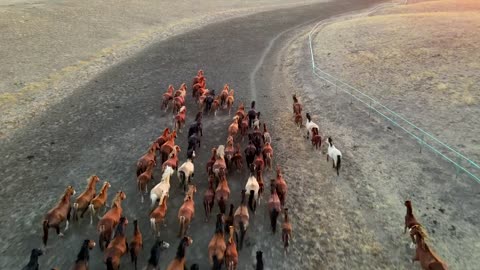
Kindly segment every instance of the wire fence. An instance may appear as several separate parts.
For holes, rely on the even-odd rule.
[[[318,23],[313,27],[308,36],[309,42],[313,74],[320,79],[333,87],[336,92],[340,92],[349,96],[351,104],[355,100],[368,108],[369,114],[373,112],[386,120],[393,125],[399,128],[405,132],[419,143],[421,152],[423,147],[427,148],[455,166],[457,178],[461,173],[465,173],[470,177],[480,184],[480,165],[445,143],[440,140],[430,133],[419,127],[398,113],[390,109],[374,98],[368,95],[356,88],[344,82],[316,66],[312,39],[314,34],[319,27],[329,23],[329,21],[323,21]]]

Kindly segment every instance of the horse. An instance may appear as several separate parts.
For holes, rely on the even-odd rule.
[[[184,191],[186,194],[186,189],[188,184],[190,184],[194,176],[194,168],[193,159],[195,156],[195,151],[193,151],[191,156],[189,156],[185,162],[180,166],[177,172],[178,179],[180,180],[180,185],[183,186]]]
[[[268,143],[270,144],[272,143],[272,139],[270,133],[268,131],[265,123],[263,123],[264,130],[263,133],[263,142],[264,144]]]
[[[186,196],[183,203],[178,212],[179,227],[179,231],[178,236],[181,237],[185,236],[186,233],[194,216],[195,212],[194,201],[194,194],[196,193],[196,189],[195,185],[189,185],[189,188]]]
[[[227,231],[228,233],[230,225],[231,226],[234,226],[234,205],[232,204],[230,204],[230,208],[228,216],[227,215],[224,219],[225,227],[225,231]]]
[[[192,97],[194,98],[198,98],[200,89],[205,88],[206,86],[206,81],[204,77],[201,77],[192,87]]]
[[[220,105],[225,108],[227,99],[229,95],[229,88],[228,84],[225,84],[223,89],[220,95],[221,99],[221,103]]]
[[[308,113],[306,113],[307,122],[306,123],[307,135],[307,139],[309,139],[310,138],[312,134],[312,130],[313,128],[317,128],[317,130],[319,130],[319,126],[311,120],[311,115]]]
[[[225,256],[225,262],[227,270],[236,270],[238,265],[238,253],[235,241],[233,240],[234,228],[233,226],[229,226],[229,238],[226,249]]]
[[[294,117],[294,121],[296,125],[298,128],[298,129],[302,127],[303,125],[303,118],[301,114],[302,113],[296,113]]]
[[[262,171],[256,170],[256,179],[259,185],[258,200],[258,204],[260,205],[262,197],[263,197],[264,189],[264,183],[263,178]]]
[[[85,239],[82,244],[81,248],[77,256],[77,258],[73,267],[72,266],[72,270],[88,270],[89,268],[89,252],[94,248],[96,244],[93,240]]]
[[[169,154],[169,158],[162,164],[162,172],[164,171],[167,166],[171,167],[175,170],[177,170],[178,166],[178,153],[182,151],[178,145],[175,145],[174,150]]]
[[[155,243],[152,247],[150,251],[150,256],[148,260],[148,264],[146,268],[146,270],[159,270],[160,255],[162,251],[168,249],[170,245],[166,242],[158,239],[157,238]]]
[[[185,101],[184,97],[180,95],[181,96],[175,96],[173,101],[173,105],[172,112],[174,115],[178,113],[182,107],[183,106],[185,105]]]
[[[205,216],[206,216],[205,222],[208,222],[210,216],[214,205],[215,195],[215,191],[213,187],[213,178],[211,177],[209,177],[208,183],[209,183],[208,187],[204,194],[203,204],[205,212]]]
[[[321,150],[322,142],[322,138],[319,134],[319,132],[317,128],[313,128],[312,131],[312,137],[311,139],[312,145],[315,149],[320,150]]]
[[[256,111],[255,108],[255,101],[252,101],[251,104],[251,108],[248,112],[247,114],[249,121],[249,128],[251,128],[253,123],[253,122],[257,116],[258,116]]]
[[[156,152],[158,148],[160,148],[159,144],[155,141],[150,147],[147,153],[140,158],[137,162],[137,169],[136,171],[137,177],[145,171],[148,165],[148,163],[151,159],[152,160],[156,162]]]
[[[260,129],[260,119],[259,121],[260,116],[260,112],[257,112],[257,113],[254,119],[252,124],[254,129]]]
[[[169,103],[173,100],[173,95],[174,89],[173,85],[169,85],[168,89],[167,89],[166,93],[163,94],[162,98],[162,102],[161,109],[167,111]]]
[[[255,172],[251,172],[246,184],[245,187],[247,194],[249,194],[248,203],[250,210],[255,214],[256,209],[256,205],[259,197],[259,191],[260,187],[256,178],[254,174],[253,173]]]
[[[276,190],[280,201],[282,206],[283,207],[284,207],[286,203],[286,199],[288,190],[288,187],[286,182],[283,177],[283,175],[279,166],[277,166],[277,170],[276,171],[277,175],[275,181]]]
[[[126,198],[126,194],[122,191],[118,191],[114,199],[113,200],[111,208],[108,211],[99,221],[97,227],[97,231],[99,234],[99,247],[103,252],[105,245],[105,243],[107,247],[110,243],[112,232],[116,225],[119,223],[123,210],[121,206],[121,202]]]
[[[244,188],[242,191],[242,197],[240,206],[236,209],[234,216],[234,221],[235,231],[240,231],[240,239],[236,233],[237,244],[238,242],[239,244],[239,250],[241,250],[243,246],[243,243],[245,235],[249,225],[249,215],[247,206],[246,201],[246,191]]]
[[[226,101],[227,107],[229,111],[229,115],[231,114],[231,110],[234,102],[234,91],[235,90],[231,89],[228,96]]]
[[[111,186],[109,182],[105,181],[98,195],[95,196],[91,201],[88,206],[88,207],[90,214],[90,225],[94,224],[93,223],[93,217],[98,210],[106,205],[108,194],[107,195],[108,190]]]
[[[230,193],[230,188],[229,188],[227,180],[225,176],[223,176],[219,184],[216,189],[215,194],[215,198],[219,207],[221,213],[225,215],[226,207],[226,201],[228,201]]]
[[[150,160],[148,164],[147,168],[142,174],[137,177],[137,189],[141,196],[141,203],[145,202],[144,201],[144,194],[147,194],[147,188],[148,184],[153,178],[153,170],[155,165],[156,165],[155,161],[151,160]]]
[[[182,132],[182,125],[186,124],[185,123],[186,113],[186,107],[184,106],[182,106],[175,117],[174,118],[174,122],[175,130],[180,132],[181,134]]]
[[[271,181],[271,195],[268,202],[268,207],[269,213],[272,232],[275,234],[276,233],[277,221],[278,216],[281,210],[281,203],[278,195],[276,186],[275,181],[273,178]]]
[[[236,148],[235,146],[235,151],[231,160],[231,164],[239,171],[243,168],[243,158],[241,152],[240,144],[237,144]]]
[[[221,265],[223,261],[226,249],[226,245],[224,237],[224,223],[223,214],[219,213],[217,216],[215,231],[213,236],[210,241],[208,245],[208,256],[210,265],[213,265],[213,269],[221,269]]]
[[[234,141],[233,137],[232,136],[228,136],[225,150],[226,164],[227,168],[230,168],[231,166],[232,159],[235,152]]]
[[[265,163],[269,170],[272,170],[272,166],[273,154],[274,153],[270,143],[268,142],[266,142],[263,148],[262,152]]]
[[[215,97],[213,101],[212,106],[209,112],[210,114],[213,111],[215,117],[217,115],[217,111],[218,111],[221,105],[220,106],[221,100],[221,96],[219,95]]]
[[[212,148],[211,152],[212,154],[210,159],[206,164],[207,175],[212,175],[213,173],[213,166],[215,163],[216,162],[217,150],[216,148]]]
[[[242,137],[242,142],[248,134],[247,135],[248,129],[248,119],[247,117],[243,117],[243,118],[240,122],[239,126],[240,130],[240,133]]]
[[[262,256],[263,252],[261,251],[257,251],[256,254],[256,265],[255,270],[262,270],[264,269],[263,258]]]
[[[284,254],[286,255],[288,252],[289,242],[292,236],[292,226],[290,222],[289,221],[288,212],[288,208],[285,208],[284,211],[284,221],[282,225],[282,240],[284,247]]]
[[[60,226],[62,222],[66,221],[66,225],[64,231],[64,232],[68,230],[70,217],[70,213],[71,209],[70,202],[71,197],[75,194],[75,190],[72,186],[68,186],[65,191],[60,200],[55,207],[48,211],[43,221],[43,243],[46,248],[48,238],[48,234],[49,228],[55,228],[58,236],[63,237],[63,233],[60,232]]]
[[[168,127],[166,128],[165,128],[161,136],[156,139],[155,142],[159,145],[157,146],[162,146],[169,138],[170,133],[170,129]],[[158,147],[157,150],[160,151],[160,147]]]
[[[190,125],[188,133],[188,137],[193,136],[191,135],[195,134],[198,136],[203,136],[203,128],[202,121],[203,115],[201,111],[199,112],[198,112],[195,118],[195,121]]]
[[[189,135],[188,142],[187,154],[188,156],[188,151],[193,150],[193,151],[197,150],[197,146],[199,149],[201,145],[201,141],[199,137],[198,137],[195,133],[190,136]]]
[[[225,153],[225,147],[222,145],[220,145],[216,150],[216,158],[215,162],[212,167],[212,170],[215,176],[215,177],[219,178],[225,173],[227,169],[226,164],[224,157]]]
[[[88,208],[89,205],[91,201],[95,196],[96,190],[96,185],[100,180],[98,176],[94,175],[87,180],[87,186],[86,190],[77,197],[75,202],[73,204],[73,211],[72,215],[73,217],[73,221],[78,221],[78,212],[80,209],[81,213],[81,217],[83,218],[84,214]]]
[[[228,135],[233,137],[234,138],[235,138],[239,130],[238,121],[238,116],[234,116],[233,119],[232,123],[229,125],[228,130]]]
[[[173,175],[174,171],[172,167],[168,166],[167,166],[162,175],[161,181],[150,191],[151,207],[153,208],[155,202],[159,199],[161,203],[163,201],[163,197],[169,194],[170,186],[170,179],[171,175]]]
[[[44,254],[42,250],[38,249],[32,249],[31,252],[30,258],[28,264],[21,269],[24,270],[39,270],[38,257],[43,255]]]
[[[249,140],[249,142],[247,146],[244,151],[246,160],[246,163],[247,167],[250,167],[253,163],[255,159],[256,152],[257,150],[252,140]]]
[[[138,225],[138,220],[134,219],[134,230],[132,239],[129,246],[129,250],[131,258],[132,263],[134,263],[135,269],[136,270],[137,270],[137,262],[138,256],[141,250],[143,250],[143,241],[141,232]]]
[[[417,226],[412,227],[410,233],[415,237],[417,245],[416,249],[416,253],[412,260],[412,264],[416,261],[420,262],[422,268],[428,270],[447,270],[448,268],[445,262],[443,262],[440,258],[429,246],[425,241],[425,236],[421,227],[417,225]]]
[[[175,145],[175,141],[177,132],[174,130],[169,136],[167,140],[164,144],[160,146],[160,151],[162,159],[162,164],[167,160],[171,152],[174,151]]]
[[[410,200],[406,200],[404,204],[406,206],[407,210],[405,217],[405,222],[404,233],[406,233],[407,229],[407,227],[410,232],[414,226],[418,226],[424,231],[422,226],[416,219],[413,213],[412,204]],[[412,243],[410,244],[410,248],[415,248],[415,244],[416,244],[415,240],[412,234],[410,235],[411,237]]]
[[[264,159],[262,153],[262,152],[257,150],[257,153],[255,159],[253,163],[256,169],[257,170],[264,171],[265,164]]]
[[[160,235],[160,230],[159,226],[161,222],[164,226],[166,226],[165,221],[165,219],[167,211],[167,202],[169,195],[167,194],[168,195],[164,196],[162,201],[160,201],[157,207],[151,211],[150,216],[150,224],[153,232],[155,236],[159,237]]]
[[[113,240],[109,243],[105,252],[104,257],[104,261],[106,264],[108,270],[112,269],[112,270],[116,269],[117,270],[120,268],[120,261],[121,257],[127,253],[129,247],[126,236],[126,228],[128,221],[123,215],[120,219],[115,232]]]
[[[207,113],[211,112],[213,103],[215,99],[215,90],[213,89],[211,89],[205,99],[204,104],[205,102],[204,112]]]
[[[336,168],[337,172],[337,176],[339,176],[339,172],[341,165],[341,159],[342,155],[340,151],[334,146],[331,137],[328,137],[327,144],[328,144],[327,159],[327,163],[329,160],[329,156],[333,161],[333,168]]]
[[[263,145],[263,135],[259,128],[255,127],[252,133],[249,136],[251,139],[256,148],[257,151],[262,151]]]
[[[296,96],[296,94],[294,94],[293,97],[293,113],[296,114],[301,114],[302,110],[302,106],[299,102]]]
[[[186,259],[185,260],[186,248],[189,246],[193,243],[192,237],[184,236],[180,242],[179,246],[178,246],[176,255],[173,261],[171,261],[167,268],[167,270],[184,270],[186,266],[185,267],[185,263]]]

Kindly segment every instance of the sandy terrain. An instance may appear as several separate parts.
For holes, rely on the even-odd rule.
[[[301,0],[282,1],[278,0],[244,1],[185,1],[59,1],[1,1],[0,6],[0,58],[2,62],[0,69],[0,108],[2,112],[0,119],[0,139],[8,138],[12,131],[27,123],[51,105],[56,103],[106,68],[132,55],[149,44],[183,32],[192,30],[213,22],[256,12],[294,5],[308,4],[319,0]]]
[[[304,189],[300,193],[310,192],[318,198],[316,214],[336,236],[336,249],[358,260],[377,255],[370,268],[412,269],[410,259],[414,253],[408,246],[408,237],[402,234],[405,209],[403,202],[408,199],[413,201],[416,215],[429,232],[431,245],[452,269],[477,269],[476,264],[480,258],[479,232],[480,186],[466,175],[456,177],[454,168],[440,157],[424,150],[419,154],[419,146],[402,131],[371,114],[361,105],[340,94],[336,95],[335,90],[313,77],[307,40],[311,26],[296,33],[296,37],[284,49],[283,57],[278,60],[278,72],[284,73],[284,78],[279,77],[277,83],[279,89],[285,89],[283,96],[276,96],[276,104],[291,103],[291,92],[295,91],[300,95],[306,111],[312,113],[323,134],[332,137],[343,154],[341,177],[335,176],[330,164],[325,166],[325,155],[308,149],[306,140],[301,147],[296,144],[284,144],[292,151],[299,146],[298,158],[288,160],[293,178],[303,181],[313,181],[318,188]],[[367,92],[475,160],[479,160],[478,124],[479,118],[478,74],[473,71],[478,59],[479,35],[473,29],[478,28],[477,14],[472,12],[457,14],[444,12],[429,14],[421,13],[405,15],[387,15],[341,20],[322,29],[316,37],[316,64]],[[294,141],[301,142],[304,131],[296,130],[292,122],[289,104],[282,119],[290,119],[281,130],[299,138]],[[395,14],[395,10],[377,11],[383,14]],[[356,246],[356,254],[349,254],[351,246]],[[312,207],[312,202],[300,202],[298,204]],[[386,258],[388,267],[383,266],[381,258]],[[303,158],[303,148],[311,153]],[[399,7],[399,10],[407,8],[414,10],[415,6]],[[317,173],[308,178],[307,170]],[[417,262],[413,269],[420,269]],[[426,2],[419,5],[425,9]]]

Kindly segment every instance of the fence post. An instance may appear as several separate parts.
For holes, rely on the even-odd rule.
[[[370,99],[370,101],[369,105],[370,103],[369,108],[369,113],[368,114],[370,118],[371,115],[372,107],[372,103]]]
[[[456,169],[456,178],[458,178],[460,176],[461,172],[461,170],[459,166],[455,165],[454,165]],[[461,161],[462,161],[460,157],[457,157],[457,164],[461,166]]]
[[[424,141],[424,136],[423,132],[420,136],[420,140],[419,141],[420,145],[419,149],[420,147],[419,153],[422,153],[422,149]]]

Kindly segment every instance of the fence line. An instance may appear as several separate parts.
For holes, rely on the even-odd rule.
[[[313,34],[319,26],[328,23],[328,21],[321,21],[314,26],[308,35],[312,65],[312,71],[317,77],[334,86],[336,90],[340,89],[343,92],[349,95],[396,126],[400,128],[418,141],[421,145],[425,145],[429,149],[454,165],[457,170],[457,176],[459,171],[463,171],[479,183],[480,183],[480,177],[461,165],[462,160],[475,169],[480,169],[480,165],[465,156],[423,129],[417,126],[399,114],[390,109],[375,99],[352,86],[344,82],[316,66],[314,56],[313,41],[312,43]],[[448,157],[432,145],[425,141],[425,136],[439,144],[448,151],[454,154],[458,161],[454,161],[453,159]],[[371,105],[371,104],[381,106],[379,107],[387,112],[383,113]],[[406,127],[403,126],[396,121],[397,118],[401,120]],[[421,135],[415,135],[414,131],[418,131]],[[386,115],[387,113],[392,115],[389,117]],[[365,102],[361,97],[366,98]],[[407,128],[413,129],[413,131],[408,130]],[[355,92],[358,96],[354,94]]]

